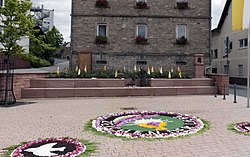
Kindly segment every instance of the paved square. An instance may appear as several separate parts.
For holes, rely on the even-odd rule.
[[[80,139],[86,139],[97,143],[98,151],[92,156],[105,157],[117,156],[122,157],[158,157],[173,156],[177,157],[194,156],[215,156],[235,157],[238,156],[250,156],[250,136],[245,136],[233,133],[227,130],[227,124],[245,121],[250,121],[250,109],[246,109],[246,98],[242,97],[238,97],[238,104],[233,104],[233,97],[231,94],[224,102],[221,96],[215,98],[212,96],[189,96],[167,97],[138,97],[116,98],[82,98],[60,99],[45,99],[23,100],[22,101],[36,102],[32,104],[6,108],[0,106],[0,150],[5,147],[12,145],[18,144],[23,141],[31,141],[39,138],[58,137],[63,137],[67,136]],[[126,141],[119,139],[94,135],[88,132],[83,132],[83,127],[86,122],[96,117],[110,113],[122,112],[121,108],[125,107],[134,107],[141,111],[145,110],[150,111],[170,111],[188,114],[207,120],[211,123],[211,129],[201,135],[198,135],[187,138],[174,140],[166,140],[142,141],[130,140]]]

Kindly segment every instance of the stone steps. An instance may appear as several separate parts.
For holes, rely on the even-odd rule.
[[[97,87],[123,87],[127,85],[128,84],[133,84],[133,83],[138,86],[139,86],[139,79],[134,81],[130,79],[124,79],[126,80],[118,79],[77,79],[79,78],[73,79],[69,79],[43,78],[38,78],[34,79],[31,79],[30,84],[30,88],[76,88]],[[195,78],[191,79],[149,79],[147,80],[148,84],[148,86],[153,87],[162,87],[183,86],[214,86],[214,82],[213,79],[207,78]]]
[[[194,95],[213,94],[214,90],[214,86],[180,86],[176,87],[103,87],[81,88],[26,88],[22,89],[22,98],[54,98],[75,97],[117,97],[138,96],[167,96],[188,95]]]
[[[151,79],[147,80],[148,87],[139,87],[140,81],[138,80],[133,81],[130,79],[72,79],[50,78],[39,78],[35,79],[31,79],[30,86],[29,88],[23,88],[21,92],[21,98],[53,98],[76,97],[116,97],[139,96],[164,96],[187,95],[191,95],[214,94],[214,83],[213,79],[206,78],[184,79]],[[128,84],[134,84],[134,86],[127,87]]]

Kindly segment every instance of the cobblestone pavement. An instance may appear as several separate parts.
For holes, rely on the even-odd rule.
[[[241,156],[245,157],[250,156],[250,136],[240,135],[227,130],[227,124],[245,121],[250,121],[250,109],[246,109],[246,98],[242,97],[238,97],[238,103],[233,105],[232,94],[227,99],[223,101],[221,96],[217,98],[213,98],[213,96],[189,96],[167,97],[138,97],[116,98],[87,98],[55,99],[45,99],[21,100],[25,101],[35,102],[32,104],[6,108],[7,107],[0,107],[0,150],[5,147],[12,145],[18,144],[23,141],[28,141],[40,138],[57,137],[63,137],[68,136],[80,139],[86,139],[97,143],[98,149],[92,156],[105,157],[159,157],[183,157],[190,156],[213,157],[217,156],[234,157]],[[125,141],[121,139],[111,138],[95,135],[88,132],[83,132],[84,123],[99,116],[114,112],[122,112],[121,107],[135,107],[139,110],[158,111],[171,111],[193,115],[204,119],[210,121],[212,128],[203,134],[182,139],[172,140],[137,141],[133,140]]]

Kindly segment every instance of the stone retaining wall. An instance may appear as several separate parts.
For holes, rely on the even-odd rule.
[[[42,73],[18,73],[14,75],[14,82],[13,80],[14,86],[14,92],[16,99],[20,99],[21,97],[21,90],[22,88],[26,88],[30,87],[30,79],[37,78],[43,78],[48,76],[48,74]]]
[[[25,61],[23,60],[19,57],[11,57],[12,62],[14,59],[14,67],[15,69],[30,68],[31,67],[31,63],[29,61]],[[6,60],[6,56],[0,54],[0,61],[4,60],[5,58]],[[4,71],[6,68],[7,67],[4,67]]]
[[[214,79],[214,80],[217,84],[218,90],[218,94],[224,94],[224,85],[225,83],[226,93],[228,96],[229,94],[229,75],[223,74],[208,74],[208,77]]]

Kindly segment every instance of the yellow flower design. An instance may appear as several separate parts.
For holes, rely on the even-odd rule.
[[[161,131],[166,130],[168,129],[164,126],[167,126],[167,123],[165,122],[160,122],[158,126],[156,126],[152,124],[146,124],[144,123],[136,125],[144,128],[156,129],[154,130]]]

